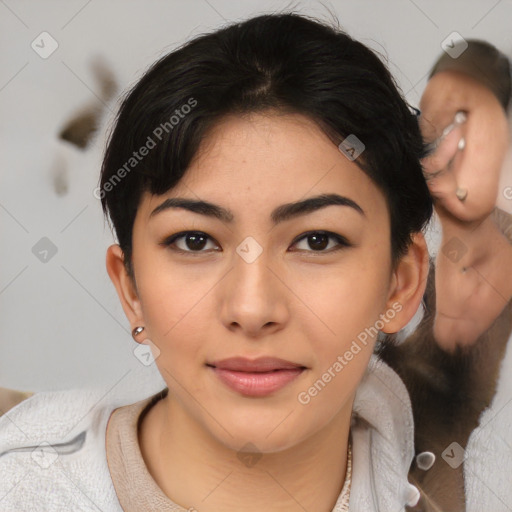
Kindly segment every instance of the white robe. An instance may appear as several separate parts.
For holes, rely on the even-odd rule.
[[[477,428],[473,430],[466,446],[464,461],[464,471],[466,502],[466,512],[480,512],[484,511],[501,512],[512,512],[512,335],[508,342],[497,385],[497,390],[489,408],[483,411]]]

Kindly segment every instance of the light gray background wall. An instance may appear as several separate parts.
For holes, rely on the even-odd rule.
[[[105,249],[114,241],[102,218],[100,203],[92,193],[97,184],[106,127],[117,102],[109,103],[95,146],[84,152],[56,138],[62,125],[81,108],[98,102],[99,89],[89,69],[91,58],[101,55],[112,68],[123,90],[130,86],[155,59],[192,36],[253,14],[293,7],[300,11],[329,20],[328,8],[336,13],[346,31],[386,56],[391,69],[410,103],[417,106],[429,67],[441,51],[441,43],[454,30],[466,38],[485,38],[510,55],[512,48],[512,0],[480,0],[438,1],[426,0],[357,0],[314,2],[199,0],[138,1],[128,0],[52,1],[0,0],[0,386],[37,391],[116,381],[128,370],[142,364],[132,353],[136,345],[131,338],[128,324],[104,267]],[[44,60],[30,45],[45,30],[59,43],[56,51]],[[34,245],[45,236],[56,246],[57,253],[42,263],[33,252]],[[67,173],[69,188],[67,195],[58,196],[53,189],[53,174],[58,171]]]

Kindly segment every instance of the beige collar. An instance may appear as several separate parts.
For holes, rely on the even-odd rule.
[[[111,415],[107,426],[106,439],[107,460],[113,484],[122,509],[126,512],[154,511],[165,512],[187,512],[195,510],[192,506],[185,508],[175,503],[164,494],[147,469],[142,456],[138,440],[138,428],[145,415],[154,404],[166,395],[167,389],[149,398],[136,403],[115,409]],[[333,512],[347,512],[348,508],[352,475],[352,447],[349,441],[346,475],[345,482]]]

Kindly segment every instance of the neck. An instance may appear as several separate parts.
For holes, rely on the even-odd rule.
[[[196,509],[202,512],[222,511],[227,512],[243,510],[248,512],[265,510],[271,512],[314,510],[318,512],[331,512],[343,487],[346,473],[348,444],[352,399],[328,425],[297,446],[274,453],[238,453],[222,444],[185,412],[170,395],[156,403],[148,413],[140,426],[139,441],[144,460],[152,476],[163,491],[171,500],[185,508]]]

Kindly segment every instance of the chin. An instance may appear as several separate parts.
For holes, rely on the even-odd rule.
[[[282,452],[295,447],[301,441],[298,439],[296,440],[289,437],[289,432],[283,432],[283,435],[271,440],[264,435],[242,436],[238,438],[238,445],[229,447],[238,453],[253,452],[264,454],[269,454]]]
[[[228,432],[217,425],[212,426],[215,430],[210,433],[222,444],[227,448],[234,451],[239,452],[277,453],[291,448],[300,443],[303,438],[307,437],[306,432],[299,431],[294,423],[282,420],[287,415],[282,415],[271,422],[253,421],[248,417],[245,417],[245,421],[236,423],[228,420],[221,420],[221,424],[227,427]]]

